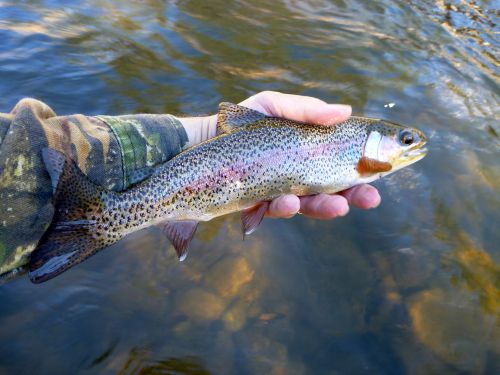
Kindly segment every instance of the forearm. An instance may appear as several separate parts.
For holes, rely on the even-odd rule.
[[[186,147],[190,147],[195,145],[208,139],[212,138],[216,135],[216,131],[217,115],[211,115],[213,116],[195,117],[190,117],[178,118],[185,130],[187,134],[188,140]]]

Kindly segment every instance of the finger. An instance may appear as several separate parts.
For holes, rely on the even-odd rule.
[[[328,104],[317,98],[306,96],[295,95],[269,91],[265,91],[245,100],[240,104],[248,106],[257,110],[260,110],[269,115],[286,118],[292,120],[323,125],[333,125],[348,119],[352,112],[351,106],[339,104]]]
[[[320,194],[313,196],[308,196],[300,197],[300,201],[301,205],[300,210],[301,213],[316,219],[330,219],[341,216],[345,216],[349,210],[349,206],[347,200],[343,196],[337,195]]]
[[[292,217],[297,214],[300,208],[300,201],[298,197],[292,194],[288,194],[279,197],[273,200],[269,206],[267,216],[278,218],[288,218]]]
[[[346,198],[349,203],[357,207],[365,209],[375,208],[380,204],[381,200],[378,190],[374,187],[370,185],[366,184],[355,186],[344,191],[339,194]]]

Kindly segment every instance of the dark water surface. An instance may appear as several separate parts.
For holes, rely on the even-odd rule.
[[[37,286],[22,278],[0,287],[0,373],[138,373],[345,374],[500,373],[500,273],[499,4],[495,1],[449,0],[427,1],[325,1],[321,0],[239,1],[30,1],[0,1],[0,111],[8,112],[21,97],[32,96],[47,102],[57,113],[116,114],[144,112],[184,114],[213,114],[219,101],[239,101],[264,89],[316,96],[328,101],[353,104],[355,114],[382,117],[401,123],[415,125],[430,135],[430,153],[423,161],[377,183],[383,199],[381,208],[367,212],[353,209],[349,216],[328,223],[298,217],[291,220],[268,220],[248,241],[241,241],[237,214],[201,225],[188,260],[179,264],[169,244],[155,228],[141,231],[50,282]]]

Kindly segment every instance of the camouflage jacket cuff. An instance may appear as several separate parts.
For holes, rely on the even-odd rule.
[[[95,116],[99,119],[107,124],[112,130],[118,141],[122,160],[123,176],[122,190],[134,184],[144,179],[153,173],[155,166],[163,163],[182,151],[188,140],[186,132],[179,120],[173,116],[167,115],[138,114],[140,115],[109,116]]]

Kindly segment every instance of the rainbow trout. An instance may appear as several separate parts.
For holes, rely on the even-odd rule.
[[[302,195],[337,192],[361,183],[370,182],[422,159],[426,154],[424,134],[417,129],[401,126],[384,120],[355,117],[335,126],[320,126],[271,117],[245,107],[223,102],[219,109],[217,129],[219,135],[181,153],[161,166],[151,177],[122,193],[106,191],[90,182],[72,161],[56,150],[43,149],[43,158],[52,181],[55,200],[55,211],[52,223],[32,255],[29,267],[31,280],[36,283],[48,280],[133,232],[150,225],[160,224],[182,261],[186,256],[188,245],[195,232],[198,222],[241,210],[243,235],[250,234],[260,224],[267,209],[268,201],[287,193]]]

